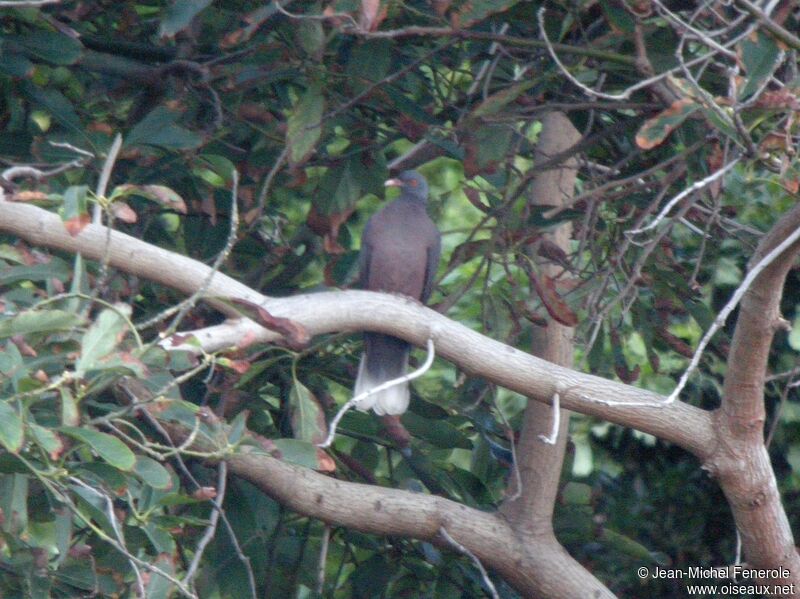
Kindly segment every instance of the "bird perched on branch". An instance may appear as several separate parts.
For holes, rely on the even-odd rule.
[[[384,185],[400,187],[400,196],[369,219],[362,236],[360,263],[360,287],[368,290],[402,294],[425,303],[429,298],[440,257],[441,245],[440,233],[426,212],[428,192],[428,185],[424,177],[415,171],[405,171],[397,177],[386,181]],[[361,360],[354,392],[357,396],[406,373],[410,346],[406,341],[381,333],[364,333],[365,348]],[[355,405],[362,411],[372,409],[378,414],[400,414],[406,411],[409,403],[408,381],[369,395]]]

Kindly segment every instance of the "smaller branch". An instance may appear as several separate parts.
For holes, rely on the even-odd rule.
[[[625,234],[630,237],[644,233],[657,227],[666,217],[669,212],[682,200],[689,195],[702,189],[718,179],[724,175],[734,167],[739,162],[740,158],[736,158],[707,177],[694,183],[671,199],[658,214],[651,223],[643,227],[627,231]]]
[[[514,430],[503,412],[497,405],[495,396],[494,405],[495,409],[501,420],[508,440],[511,453],[511,465],[515,483],[514,492],[506,498],[506,501],[515,501],[521,496],[523,487],[522,482],[522,476],[520,471],[518,455],[517,454]]]
[[[351,28],[360,31],[361,28],[354,18],[350,14],[341,12],[337,13],[314,15],[307,15],[288,12],[277,0],[275,0],[274,4],[278,12],[291,19],[296,20],[305,20],[326,21],[334,19],[347,19],[351,25]]]
[[[210,287],[214,278],[218,273],[220,267],[230,254],[236,242],[239,220],[237,196],[238,198],[239,174],[235,168],[232,173],[231,210],[229,233],[225,246],[217,256],[200,287],[191,295],[177,305],[166,310],[140,325],[141,328],[147,328],[176,313],[176,315],[171,324],[160,334],[162,339],[168,337],[174,333],[185,316],[196,304],[198,299],[202,298]]]
[[[278,172],[287,161],[289,154],[289,147],[287,144],[281,153],[278,157],[275,163],[265,179],[259,194],[257,202],[257,206],[259,214],[263,213],[267,195],[271,187],[273,181]]]
[[[734,563],[737,565],[741,564],[742,546],[742,542],[741,535],[739,531],[738,526],[735,531],[736,533],[736,542],[735,559]]]
[[[118,545],[118,549],[128,558],[129,563],[135,574],[137,581],[137,588],[138,596],[143,599],[146,595],[144,580],[136,559],[127,549],[125,540],[114,510],[113,502],[110,497],[106,494],[97,490],[76,477],[69,477],[70,481],[95,495],[103,500],[106,506],[106,515],[116,536],[115,544]],[[160,572],[159,568],[154,570]]]
[[[78,158],[48,170],[42,170],[32,166],[22,165],[9,167],[0,173],[0,184],[4,180],[10,182],[18,178],[27,177],[39,180],[54,176],[71,169],[83,167],[89,159],[86,158]],[[0,185],[0,200],[4,199],[2,194],[4,186]],[[85,153],[84,151],[76,149],[77,152]],[[56,145],[52,142],[49,143]]]
[[[13,8],[38,7],[50,4],[60,4],[62,0],[4,0],[0,2],[0,8],[8,7]]]
[[[331,422],[328,435],[323,443],[319,444],[318,447],[323,448],[329,448],[334,438],[339,423],[343,416],[351,409],[367,397],[373,394],[410,381],[420,377],[428,371],[432,364],[435,357],[435,349],[433,339],[429,338],[427,342],[427,349],[428,353],[425,362],[416,370],[403,376],[395,378],[367,391],[355,396],[342,406]]]
[[[216,493],[216,497],[212,504],[212,512],[209,520],[209,524],[203,536],[197,544],[194,556],[190,565],[184,577],[184,583],[188,586],[192,585],[192,580],[196,575],[205,550],[210,542],[215,536],[223,504],[226,491],[227,475],[227,464],[224,460],[218,463],[218,477]]]
[[[317,594],[321,597],[324,591],[326,567],[328,550],[331,531],[331,526],[327,522],[324,526],[320,550],[318,569],[317,590],[316,588]]]
[[[773,413],[772,421],[769,426],[768,432],[765,439],[765,447],[769,448],[779,424],[784,407],[788,399],[789,392],[796,383],[795,379],[800,370],[800,365],[796,365],[791,371],[781,393],[780,400]]]
[[[441,526],[439,530],[440,535],[442,536],[449,545],[461,553],[469,557],[480,571],[483,581],[487,588],[490,596],[494,599],[499,599],[499,595],[485,568],[477,556],[455,540],[447,531],[445,527]]]
[[[122,145],[122,136],[117,133],[111,146],[105,162],[102,169],[95,193],[98,198],[102,198],[106,196],[107,187],[113,168]],[[92,222],[95,224],[101,224],[101,206],[99,202],[94,205]]]
[[[29,166],[16,166],[5,169],[0,175],[2,178],[9,182],[16,178],[25,177],[33,178],[38,180],[44,177],[44,172],[36,168]]]
[[[698,366],[702,354],[713,336],[724,324],[729,314],[733,311],[758,275],[771,264],[787,249],[800,239],[800,228],[796,229],[778,245],[761,259],[748,273],[744,280],[727,303],[719,313],[699,344],[688,367],[684,372],[676,388],[667,398],[665,403],[670,403],[676,399],[685,386],[690,376]]]
[[[731,60],[737,60],[736,53],[718,43],[703,31],[694,27],[690,22],[683,21],[682,19],[671,11],[660,1],[656,0],[655,4],[661,13],[679,29],[683,31],[685,37],[687,31],[691,32],[696,38],[709,47],[724,55]]]
[[[545,435],[539,434],[538,437],[544,444],[555,445],[558,438],[558,434],[560,425],[561,414],[560,401],[560,396],[558,392],[555,392],[553,396],[552,405],[552,413],[553,415],[551,431],[549,435]]]
[[[132,402],[142,408],[138,411],[148,422],[165,440],[172,449],[178,450],[169,433],[151,413],[147,406],[157,397],[144,387],[140,381],[126,377],[126,381],[122,388],[130,397]],[[218,511],[229,535],[229,539],[239,560],[244,568],[247,575],[251,599],[257,599],[255,578],[250,560],[244,553],[228,518],[223,510]],[[183,474],[198,489],[202,488],[200,484],[188,468],[180,452],[175,451],[175,460]]]
[[[755,16],[763,27],[781,41],[795,49],[800,51],[800,39],[781,26],[772,19],[757,6],[748,0],[735,0],[735,4],[741,7],[752,15]]]
[[[443,27],[410,26],[404,28],[371,32],[347,30],[342,32],[346,34],[355,34],[361,37],[373,39],[399,39],[409,37],[451,37],[458,40],[473,40],[498,42],[505,45],[522,47],[545,48],[548,44],[540,40],[527,37],[520,37],[485,31],[481,31]],[[628,56],[591,47],[572,46],[567,44],[551,43],[552,47],[560,52],[627,65],[634,65],[634,59]]]
[[[95,157],[93,153],[73,145],[67,142],[60,142],[50,141],[48,142],[51,146],[70,150],[89,159],[93,159]]]
[[[102,207],[100,198],[105,197],[107,187],[111,174],[112,170],[122,144],[122,136],[118,133],[113,142],[103,167],[97,187],[97,201],[94,206],[92,222],[96,225],[102,225]],[[111,240],[111,233],[113,225],[113,217],[109,209],[109,220],[106,237],[106,244],[100,266],[96,284],[92,292],[92,300],[96,299],[105,289],[107,283],[109,272],[109,251]],[[89,307],[87,304],[87,311]]]
[[[559,58],[556,52],[557,45],[550,41],[545,29],[544,22],[545,7],[541,7],[537,14],[540,32],[549,54],[563,75],[574,85],[588,95],[614,101],[628,100],[634,92],[662,81],[670,76],[708,60],[717,54],[714,49],[685,63],[644,80],[625,89],[620,94],[611,94],[595,90],[580,82],[577,78],[573,76]]]

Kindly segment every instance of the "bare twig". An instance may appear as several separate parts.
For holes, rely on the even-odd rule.
[[[95,193],[98,198],[105,197],[111,174],[122,144],[122,137],[118,132],[110,148],[99,178]],[[92,222],[95,224],[101,224],[101,214],[102,208],[99,202],[94,205]]]
[[[249,556],[245,555],[243,551],[232,526],[224,511],[220,509],[219,513],[228,533],[230,541],[236,553],[237,557],[242,564],[247,575],[251,599],[257,599],[257,592],[255,578]],[[198,490],[202,487],[186,465],[181,454],[177,449],[170,435],[156,418],[146,408],[139,411],[148,422],[166,441],[173,448],[175,461],[183,474]],[[139,387],[136,391],[126,388],[126,390],[131,396],[136,398],[138,406],[150,402],[138,396]],[[149,394],[149,390],[144,393]]]
[[[796,229],[760,260],[748,273],[729,301],[721,310],[701,340],[687,368],[682,375],[676,388],[667,398],[666,403],[670,403],[676,399],[687,383],[688,379],[697,367],[703,352],[713,336],[724,324],[729,314],[733,311],[758,275],[773,262],[787,249],[793,245],[800,237],[800,229]]]
[[[622,92],[615,94],[600,92],[584,84],[574,77],[561,61],[556,52],[557,47],[548,37],[544,23],[545,6],[537,12],[540,34],[551,57],[565,77],[574,85],[588,95],[614,101],[627,100],[636,91],[646,88],[688,68],[700,64],[716,55],[717,51],[713,50],[705,54],[667,70],[662,73],[652,76],[624,89]]]
[[[4,0],[0,2],[0,7],[4,8],[6,7],[15,8],[38,7],[50,4],[60,4],[62,0]]]
[[[740,158],[736,158],[710,175],[699,181],[697,181],[672,198],[649,224],[643,227],[629,230],[626,233],[629,237],[641,234],[657,227],[666,217],[669,212],[682,200],[686,197],[704,188],[723,176],[739,163]]]
[[[795,365],[788,375],[788,379],[782,389],[780,399],[774,411],[764,443],[766,448],[769,448],[779,424],[784,407],[788,399],[789,392],[795,383],[795,379],[800,371],[800,365]]]
[[[417,370],[397,378],[387,381],[376,387],[357,395],[344,404],[339,410],[329,425],[329,432],[327,438],[317,447],[324,448],[330,447],[335,436],[338,425],[344,415],[351,409],[370,395],[413,380],[425,374],[431,366],[435,357],[435,349],[433,339],[429,338],[427,342],[427,349],[428,353],[425,361]]]
[[[166,338],[174,333],[185,316],[203,296],[209,288],[214,277],[223,263],[228,257],[236,242],[239,222],[238,203],[238,197],[239,175],[235,168],[232,172],[231,207],[229,234],[225,246],[217,256],[201,287],[197,289],[194,293],[180,303],[165,310],[137,326],[142,329],[155,325],[172,315],[177,314],[168,328],[160,333],[160,339]]]
[[[757,18],[763,27],[783,42],[795,49],[800,51],[800,38],[790,32],[778,24],[757,6],[749,0],[735,0],[735,4],[739,6]]]
[[[88,159],[92,159],[95,157],[93,153],[78,147],[72,144],[67,142],[63,142],[49,141],[48,143],[52,146],[70,150],[78,154],[83,156]]]
[[[325,581],[326,566],[331,530],[331,526],[325,523],[321,540],[318,568],[317,589],[317,594],[321,597],[324,591]]]
[[[274,4],[278,12],[291,19],[296,20],[310,20],[323,21],[343,19],[348,20],[352,29],[360,30],[359,24],[357,22],[350,14],[342,12],[327,14],[318,14],[312,15],[292,13],[287,10],[276,0],[275,0]]]
[[[223,504],[226,491],[227,477],[227,464],[224,460],[218,463],[218,476],[216,492],[216,496],[212,504],[212,508],[208,525],[203,536],[197,544],[192,561],[187,569],[184,579],[184,583],[188,586],[192,586],[192,580],[196,575],[205,550],[208,545],[215,536]]]
[[[113,503],[108,496],[75,477],[68,477],[71,482],[102,498],[107,506],[107,515],[119,539],[110,537],[101,529],[92,523],[90,518],[85,515],[70,502],[70,506],[75,514],[88,525],[99,536],[127,558],[132,566],[137,565],[155,574],[163,577],[173,584],[183,595],[192,599],[197,599],[197,595],[188,588],[179,580],[167,572],[133,555],[126,547],[122,538],[113,508]],[[141,579],[141,589],[144,589],[143,579]],[[141,575],[135,567],[139,579]],[[139,596],[144,597],[144,592]]]
[[[279,155],[264,181],[258,196],[257,205],[259,213],[263,213],[267,197],[273,181],[276,175],[286,162],[288,158],[290,150],[288,143]]]
[[[512,461],[511,466],[515,484],[513,493],[506,497],[506,501],[515,501],[521,496],[523,485],[517,454],[514,430],[504,413],[500,410],[495,400],[495,409],[503,424],[509,443]]]
[[[560,396],[558,392],[553,393],[552,406],[552,414],[553,414],[551,431],[549,435],[538,435],[538,438],[543,442],[550,445],[555,445],[558,437],[558,433],[560,425],[561,410],[560,405]]]
[[[445,527],[441,526],[439,530],[440,534],[449,545],[464,555],[468,556],[473,562],[481,573],[482,579],[487,589],[488,594],[494,599],[499,599],[499,595],[485,568],[477,556],[464,546],[456,541],[447,531]]]

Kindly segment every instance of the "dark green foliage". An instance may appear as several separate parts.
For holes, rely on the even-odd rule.
[[[750,102],[738,114],[730,109],[728,70],[704,68],[694,88],[677,70],[671,83],[677,104],[644,87],[617,101],[588,98],[565,78],[542,45],[537,2],[489,1],[384,3],[367,28],[396,35],[378,38],[352,28],[366,2],[282,2],[286,12],[330,18],[299,19],[282,14],[275,2],[168,2],[71,2],[26,9],[0,8],[0,168],[32,164],[47,174],[43,179],[15,178],[6,195],[57,211],[71,234],[82,231],[98,202],[117,230],[210,264],[234,241],[220,270],[268,295],[283,296],[352,285],[363,224],[380,205],[392,160],[419,168],[432,184],[431,211],[445,235],[443,263],[432,300],[453,319],[528,352],[531,326],[554,312],[533,291],[542,231],[570,221],[575,242],[566,257],[575,281],[552,286],[568,316],[577,316],[578,367],[662,393],[669,393],[701,336],[740,281],[759,234],[796,200],[800,168],[781,140],[792,139],[797,83],[785,80],[782,45],[762,29],[732,45],[740,68],[734,99]],[[348,480],[437,494],[479,509],[495,510],[505,497],[514,429],[518,431],[525,399],[465,376],[443,360],[416,383],[410,411],[401,419],[412,439],[407,447],[370,414],[348,413],[330,455],[316,451],[332,413],[349,397],[361,342],[351,334],[319,337],[301,351],[258,345],[208,358],[163,350],[157,333],[174,323],[165,311],[185,298],[177,292],[93,261],[0,237],[0,597],[135,596],[140,583],[150,598],[177,596],[176,584],[148,567],[183,581],[211,519],[218,471],[201,459],[248,448]],[[684,597],[685,583],[637,579],[638,565],[684,568],[732,563],[736,533],[725,498],[691,455],[648,436],[574,415],[572,446],[556,511],[556,533],[573,555],[620,596]],[[487,587],[471,560],[423,541],[367,535],[299,517],[242,480],[229,476],[222,514],[193,584],[200,597],[317,597],[320,550],[329,538],[321,597],[482,597]],[[635,27],[644,27],[649,64],[657,73],[674,67],[680,37],[663,17],[636,15],[617,3],[548,4],[544,24],[562,62],[582,84],[615,93],[646,78],[635,62]],[[770,452],[793,528],[800,512],[800,411],[792,382],[800,339],[797,303],[800,279],[791,273],[782,308],[794,329],[777,337],[770,366],[778,375],[767,387],[768,424],[777,419]],[[557,213],[528,205],[530,177],[545,166],[532,160],[546,106],[559,105],[585,134],[576,203]],[[718,187],[707,188],[657,242],[627,235],[674,196],[719,168],[724,151],[745,156]],[[159,423],[183,425],[216,450],[198,456],[170,448],[159,425],[130,411],[121,378],[135,377],[157,396]],[[682,399],[709,410],[718,406],[733,317],[715,339]],[[94,196],[98,177],[117,132],[125,140],[104,198]],[[216,324],[221,315],[201,303],[173,324],[178,332]],[[238,227],[231,235],[233,170],[239,172]],[[779,94],[763,94],[772,75],[788,84]],[[492,573],[501,598],[520,596]],[[683,49],[687,62],[705,50],[689,43]],[[401,28],[434,27],[425,36]],[[783,25],[797,31],[796,15]],[[422,152],[405,162],[416,143]]]

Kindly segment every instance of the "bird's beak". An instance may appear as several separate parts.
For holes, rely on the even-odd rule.
[[[385,187],[401,187],[403,184],[401,180],[397,178],[392,178],[385,181],[384,184]]]

